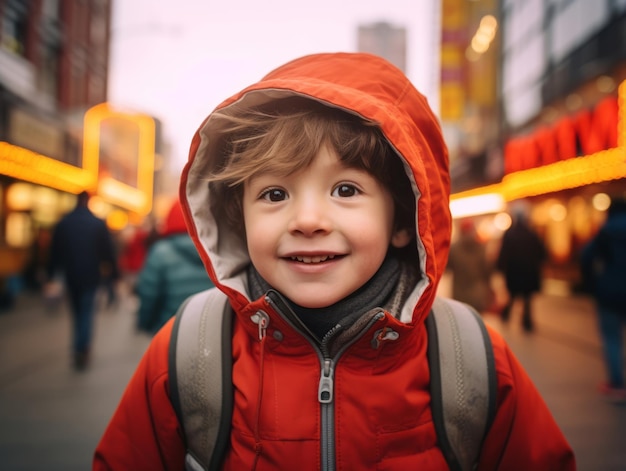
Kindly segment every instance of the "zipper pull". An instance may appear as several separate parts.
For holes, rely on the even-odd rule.
[[[323,364],[319,385],[318,392],[318,399],[320,403],[331,403],[333,399],[333,388],[334,366],[332,360],[326,359]]]
[[[267,327],[269,324],[269,316],[263,311],[258,311],[253,315],[251,316],[251,320],[258,325],[258,334],[259,340],[263,340],[266,334]]]

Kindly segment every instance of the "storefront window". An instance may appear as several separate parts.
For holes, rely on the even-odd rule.
[[[27,213],[17,212],[13,212],[7,216],[5,239],[8,246],[16,248],[28,248],[32,242],[33,236],[32,218]]]
[[[1,44],[3,49],[7,50],[16,55],[26,57],[27,39],[27,28],[28,12],[31,2],[27,0],[9,0],[5,7],[4,16],[2,20],[2,40]]]
[[[41,73],[40,78],[41,86],[41,90],[49,96],[56,98],[58,94],[58,81],[59,59],[59,51],[57,46],[53,44],[49,44],[44,47]]]

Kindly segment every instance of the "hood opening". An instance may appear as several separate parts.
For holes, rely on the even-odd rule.
[[[421,277],[407,305],[413,302],[424,317],[432,304],[438,282],[445,268],[450,239],[449,180],[447,150],[437,121],[423,96],[417,92],[402,73],[384,60],[367,54],[346,54],[340,53],[308,56],[291,62],[271,73],[262,80],[225,101],[203,124],[195,136],[181,182],[181,198],[188,211],[191,234],[214,282],[232,296],[244,293],[245,283],[243,273],[249,262],[242,226],[226,224],[217,209],[233,203],[208,183],[209,176],[222,165],[225,139],[223,132],[224,121],[219,114],[225,112],[240,116],[249,110],[288,97],[305,98],[365,119],[378,127],[394,151],[393,159],[398,163],[396,172],[408,176],[403,180],[412,191],[410,220],[416,225],[416,237],[410,251],[420,269]],[[410,321],[414,313],[409,305],[403,316],[403,321]]]

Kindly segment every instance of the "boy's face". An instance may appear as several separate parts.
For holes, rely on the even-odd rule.
[[[372,176],[363,170],[344,167],[334,150],[323,146],[310,167],[288,176],[279,176],[269,173],[257,175],[244,184],[243,209],[248,249],[253,264],[263,278],[273,287],[302,307],[315,308],[330,306],[354,292],[371,278],[381,266],[390,244],[399,247],[407,245],[411,238],[407,230],[393,231],[394,204],[390,193]]]

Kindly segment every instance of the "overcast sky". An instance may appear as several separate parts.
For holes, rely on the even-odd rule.
[[[113,17],[109,85],[109,100],[116,106],[153,115],[163,121],[165,138],[171,144],[172,168],[179,169],[186,160],[191,137],[205,116],[224,99],[257,80],[274,68],[294,58],[311,53],[357,50],[357,26],[382,21],[407,29],[407,75],[435,108],[437,89],[439,0],[318,0],[307,2],[292,0],[176,0],[115,0],[113,4]]]

